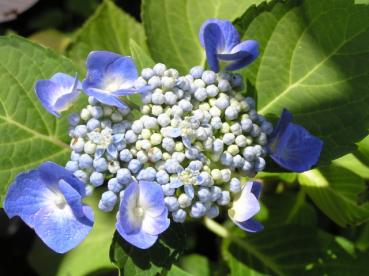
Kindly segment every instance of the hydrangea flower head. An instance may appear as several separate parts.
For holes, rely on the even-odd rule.
[[[282,167],[295,172],[303,172],[308,170],[318,162],[323,146],[322,140],[310,134],[306,129],[299,125],[292,123],[292,114],[286,109],[284,109],[278,122],[276,127],[270,137],[268,148],[272,159]]]
[[[81,83],[79,82],[77,77],[72,77],[66,74],[62,73],[56,73],[48,80],[39,80],[36,82],[35,89],[36,94],[45,109],[50,113],[59,118],[61,112],[67,110],[70,106],[77,98],[80,92],[81,88]]]
[[[246,183],[246,184],[238,198],[234,200],[232,206],[229,210],[228,213],[233,222],[242,229],[249,232],[257,232],[262,230],[263,226],[259,222],[252,219],[252,217],[258,213],[260,209],[260,205],[258,200],[260,196],[261,190],[261,184],[255,181],[251,181]]]
[[[168,211],[164,201],[164,195],[161,186],[155,182],[145,181],[138,182],[134,181],[124,190],[120,205],[118,219],[116,227],[121,236],[130,243],[141,249],[145,249],[151,247],[156,241],[159,234],[163,232],[169,227],[170,221],[168,218]]]
[[[94,51],[89,54],[86,62],[87,70],[87,74],[86,78],[83,82],[83,87],[84,91],[87,95],[95,97],[99,102],[120,108],[125,108],[126,106],[123,102],[119,100],[119,96],[124,96],[137,93],[145,90],[144,88],[138,89],[134,88],[134,83],[138,76],[137,70],[133,60],[129,57],[106,51]]]
[[[9,217],[19,216],[28,226],[34,229],[36,233],[50,248],[59,253],[65,253],[78,245],[88,234],[92,228],[93,224],[93,213],[90,207],[82,204],[81,200],[85,197],[85,188],[82,182],[81,182],[68,171],[62,167],[52,162],[46,162],[35,169],[18,175],[13,184],[9,187],[4,204],[4,210]]]
[[[219,61],[223,61],[229,64],[224,68],[231,71],[241,69],[254,61],[259,54],[259,45],[257,41],[253,40],[240,41],[240,37],[238,32],[229,20],[209,19],[202,26],[199,33],[201,45],[205,48],[208,64],[212,71],[219,72]]]

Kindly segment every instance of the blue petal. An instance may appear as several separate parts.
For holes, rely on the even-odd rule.
[[[151,235],[158,235],[163,232],[168,228],[170,224],[170,220],[168,218],[168,211],[166,207],[162,212],[163,213],[156,217],[153,217],[146,215],[143,220],[142,225],[142,231],[143,231]]]
[[[112,137],[114,145],[115,144],[122,142],[124,138],[124,134],[118,133],[119,134],[114,134]]]
[[[114,158],[117,158],[118,154],[118,152],[117,148],[114,144],[110,144],[107,149],[108,154]]]
[[[138,73],[135,65],[133,61],[130,57],[126,56],[121,56],[112,63],[107,66],[106,74],[110,76],[111,75],[116,75],[120,77],[121,77],[124,82],[124,86],[125,88],[129,88],[133,86],[134,82],[138,77]]]
[[[72,210],[75,216],[79,217],[83,217],[84,216],[82,200],[82,196],[68,183],[63,180],[59,180],[59,188],[62,193],[63,194],[66,201]]]
[[[231,63],[224,69],[229,70],[237,70],[242,68],[250,64],[258,57],[259,53],[259,45],[257,41],[253,40],[246,40],[248,41],[244,41],[237,45],[233,48],[230,54],[218,54],[218,58],[222,60],[228,60],[235,61]]]
[[[156,241],[158,237],[157,235],[151,235],[141,230],[138,232],[128,234],[123,230],[121,225],[117,223],[116,228],[119,233],[126,241],[135,246],[142,249],[146,249],[152,246]]]
[[[219,54],[221,52],[230,52],[234,46],[236,46],[240,41],[240,39],[239,34],[237,30],[230,21],[226,20],[213,19],[209,19],[201,26],[199,35],[201,44],[205,49],[206,43],[205,38],[207,34],[206,33],[207,26],[211,25],[213,26],[215,25],[220,29],[215,31],[220,33],[222,37],[223,38],[219,39],[217,37],[217,45],[219,46],[218,50]]]
[[[64,180],[76,190],[77,190],[82,197],[86,196],[85,195],[85,185],[70,172],[63,167],[57,164],[50,161],[47,161],[39,166],[38,168],[41,179],[47,183],[55,183],[55,187],[56,186],[59,180],[62,179]]]
[[[7,192],[6,197],[4,203],[4,209],[9,218],[16,216],[20,216],[25,223],[32,228],[34,227],[34,215],[42,208],[48,205],[48,200],[53,194],[44,181],[40,181],[40,174],[38,170],[33,170],[28,172],[22,173],[17,176],[15,180],[10,186]]]
[[[219,65],[217,57],[218,49],[223,48],[224,48],[224,38],[221,32],[221,30],[217,24],[212,23],[205,26],[204,29],[203,33],[204,37],[203,36],[204,46],[205,50],[208,64],[211,70],[215,72],[219,72]],[[221,52],[220,49],[219,52]]]
[[[70,76],[63,73],[57,73],[48,80],[40,80],[36,82],[35,89],[36,94],[45,109],[50,113],[60,118],[60,113],[68,108],[70,104],[74,102],[79,94],[80,84],[76,76],[75,78]]]
[[[77,76],[75,77],[73,77],[64,73],[59,72],[59,73],[54,74],[50,79],[52,81],[59,84],[65,88],[70,88],[72,87],[78,90],[81,90],[82,88],[82,87],[80,80],[79,82]]]
[[[163,191],[161,187],[158,183],[149,181],[140,181],[139,184],[140,193],[139,200],[139,205],[150,215],[154,217],[160,215],[166,207],[165,204],[164,199],[164,195]]]
[[[272,140],[270,148],[271,154],[270,153],[272,159],[281,166],[289,170],[297,172],[303,172],[308,170],[318,162],[323,146],[322,140],[312,135],[304,128],[302,126],[290,123],[282,134],[278,134],[277,139]]]
[[[284,132],[288,125],[288,124],[292,122],[292,118],[293,118],[292,114],[286,109],[284,108],[283,110],[280,118],[270,137],[272,139],[276,138],[276,137]]]
[[[98,101],[104,104],[118,107],[123,109],[127,107],[126,105],[115,96],[103,90],[94,88],[87,88],[89,89],[85,89],[84,91],[87,95],[95,97]]]
[[[104,51],[93,51],[88,55],[86,63],[87,71],[86,79],[83,82],[83,89],[86,90],[89,88],[101,88],[102,83],[104,79],[107,67],[122,56],[118,54],[112,52]]]
[[[122,199],[120,205],[119,210],[119,214],[117,218],[117,222],[116,226],[119,227],[121,235],[123,236],[122,232],[123,233],[127,234],[134,234],[140,231],[141,227],[141,223],[134,214],[135,209],[137,205],[137,201],[139,196],[139,190],[137,182],[132,182],[124,191]]]
[[[43,106],[47,111],[55,116],[60,117],[60,115],[54,107],[54,103],[57,101],[57,97],[61,94],[60,89],[61,91],[61,87],[57,84],[49,80],[40,80],[36,82],[35,89],[36,94],[40,101]]]
[[[92,229],[93,223],[93,215],[92,210],[89,206],[84,206],[83,209],[84,216],[76,218],[68,205],[63,208],[62,210],[58,208],[42,208],[35,216],[35,232],[45,243],[48,246],[53,250],[59,253],[64,253],[72,249],[82,242]]]
[[[169,188],[171,188],[175,189],[180,187],[183,186],[183,182],[182,181],[178,179],[175,179],[171,181],[169,185]]]
[[[262,187],[261,183],[256,181],[253,181],[252,184],[251,192],[254,194],[257,199],[259,199],[261,193]]]
[[[138,75],[136,67],[133,61],[130,57],[122,56],[111,52],[103,51],[90,52],[87,61],[87,68],[88,70],[86,78],[83,82],[83,88],[86,92],[90,89],[97,89],[105,92],[105,94],[110,94],[116,96],[128,95],[139,92],[135,89],[133,89],[134,81],[137,79]],[[116,89],[108,87],[111,84],[116,84]]]
[[[237,226],[246,231],[251,232],[258,232],[262,230],[263,230],[263,225],[259,222],[252,219],[249,219],[249,220],[242,222],[234,222]]]

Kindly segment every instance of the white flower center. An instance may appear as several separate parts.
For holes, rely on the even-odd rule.
[[[144,215],[144,211],[143,208],[142,208],[138,206],[139,207],[136,207],[134,211],[136,216],[138,217],[142,217]]]
[[[67,204],[67,203],[63,195],[59,193],[57,194],[56,194],[54,199],[54,203],[58,208],[63,209]]]

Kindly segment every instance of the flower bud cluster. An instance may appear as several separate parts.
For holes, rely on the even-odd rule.
[[[241,180],[241,176],[252,177],[265,167],[264,157],[266,153],[267,136],[272,132],[272,125],[255,111],[255,102],[249,97],[244,97],[238,92],[242,86],[242,79],[239,75],[222,72],[218,74],[199,67],[193,67],[188,75],[180,76],[176,69],[167,69],[164,64],[157,64],[152,68],[145,68],[135,83],[136,88],[150,85],[152,90],[142,95],[139,118],[133,119],[129,109],[119,110],[97,103],[93,98],[89,98],[89,105],[78,115],[71,116],[70,121],[73,153],[66,167],[87,184],[88,190],[101,185],[107,180],[108,191],[104,192],[98,207],[104,211],[111,211],[119,200],[119,195],[134,178],[138,180],[155,181],[161,185],[165,196],[165,202],[174,221],[183,222],[188,216],[198,218],[203,216],[216,217],[219,213],[219,206],[228,205],[233,197],[242,190],[245,181]]]

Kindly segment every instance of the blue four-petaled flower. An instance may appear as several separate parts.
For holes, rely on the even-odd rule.
[[[60,112],[67,110],[70,106],[77,98],[80,92],[81,88],[81,83],[79,82],[77,77],[72,77],[66,74],[62,73],[57,73],[48,80],[38,80],[35,85],[35,91],[37,96],[41,102],[43,106],[47,111],[55,116],[60,117]]]
[[[228,212],[229,216],[236,225],[242,229],[249,232],[260,232],[263,228],[262,224],[251,217],[255,216],[260,210],[260,205],[258,200],[260,196],[261,192],[261,183],[254,181],[248,181],[237,199],[235,199],[231,207]]]
[[[88,234],[92,228],[94,219],[92,209],[88,206],[83,204],[82,200],[85,196],[85,185],[64,168],[52,162],[46,162],[35,169],[18,175],[15,180],[9,188],[4,203],[4,210],[9,217],[19,216],[28,226],[34,229],[36,233],[50,248],[59,253],[64,253],[76,247]]]
[[[137,70],[132,58],[107,51],[93,51],[88,55],[86,64],[87,68],[87,74],[85,79],[82,84],[84,92],[88,95],[92,96],[102,103],[108,105],[115,106],[119,108],[126,108],[126,105],[118,98],[121,96],[125,96],[138,93],[143,93],[149,90],[149,87],[144,87],[137,89],[134,87],[134,83],[138,76]]]
[[[125,189],[121,200],[116,227],[120,235],[127,241],[137,247],[142,249],[146,249],[152,246],[158,238],[158,235],[163,232],[169,227],[170,221],[168,217],[168,210],[164,201],[164,194],[160,185],[155,182],[145,181],[136,182],[134,181]]]
[[[209,19],[201,27],[199,35],[201,44],[205,49],[208,64],[211,70],[215,72],[219,72],[219,61],[227,62],[226,70],[238,70],[248,65],[254,61],[259,54],[259,45],[257,41],[253,40],[240,41],[240,37],[238,32],[229,20]]]
[[[292,123],[292,114],[286,109],[284,109],[280,118],[274,130],[269,139],[268,149],[271,157],[276,163],[286,169],[297,172],[303,172],[308,170],[318,162],[323,146],[323,141],[317,137],[310,134],[306,129],[299,125]]]

